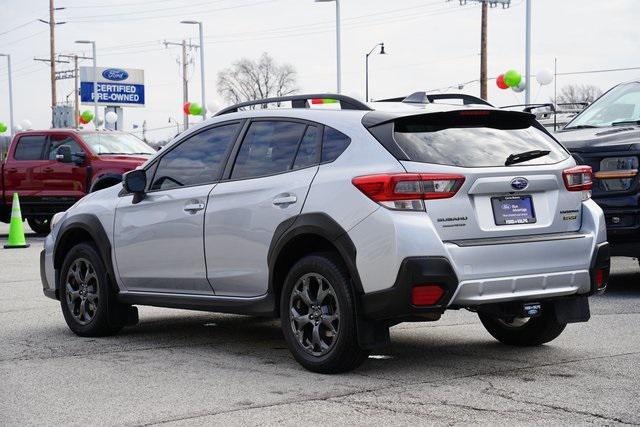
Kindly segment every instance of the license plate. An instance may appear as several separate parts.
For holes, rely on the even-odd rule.
[[[492,206],[496,225],[511,225],[536,223],[536,219],[531,195],[523,195],[521,196],[513,196],[495,197],[491,198]]]

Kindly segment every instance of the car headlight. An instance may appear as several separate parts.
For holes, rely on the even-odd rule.
[[[634,179],[638,173],[638,157],[631,156],[625,157],[610,157],[601,159],[599,171],[593,175],[599,182],[600,188],[605,191],[624,191],[629,189]]]
[[[53,215],[53,216],[51,220],[51,229],[53,230],[56,226],[58,222],[62,219],[66,212],[67,211],[63,212],[59,212]]]

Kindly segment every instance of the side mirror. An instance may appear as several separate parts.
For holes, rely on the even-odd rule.
[[[141,169],[137,169],[129,172],[124,175],[123,185],[125,190],[129,193],[134,194],[134,203],[139,202],[143,198],[145,191],[147,182],[146,177],[146,172]]]
[[[62,163],[70,163],[74,160],[72,158],[72,154],[70,146],[66,145],[62,145],[57,149],[56,154],[56,160]]]

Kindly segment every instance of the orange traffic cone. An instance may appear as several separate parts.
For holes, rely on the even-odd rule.
[[[24,229],[20,206],[18,193],[14,193],[13,196],[11,216],[8,240],[7,244],[3,246],[5,249],[20,248],[25,248],[29,247],[25,239]]]

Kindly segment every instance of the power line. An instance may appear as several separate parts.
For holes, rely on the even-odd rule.
[[[106,5],[89,5],[73,6],[75,5],[63,6],[67,9],[90,9],[109,8],[111,9],[123,7],[128,7],[145,5],[161,3],[175,3],[175,0],[146,0],[139,2],[116,4],[110,3]]]
[[[24,27],[28,25],[37,21],[38,20],[34,19],[32,20],[27,22],[12,28],[1,33],[0,32],[0,36],[2,36],[16,30]]]

